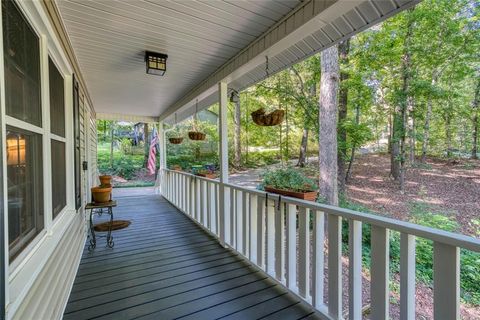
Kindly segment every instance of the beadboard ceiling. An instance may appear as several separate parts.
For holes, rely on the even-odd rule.
[[[373,25],[421,1],[418,0],[174,0],[56,0],[97,113],[108,114],[150,117],[159,117],[171,122],[174,114],[181,120],[217,101],[218,97],[212,86],[219,74],[236,73],[235,77],[229,77],[229,88],[241,90],[265,78],[265,63],[259,63],[242,73],[230,68],[243,60],[242,54],[266,34],[282,26],[279,21],[291,20],[295,30],[297,21],[308,21],[312,13],[307,8],[321,7],[322,12],[314,20],[314,28],[283,44],[282,50],[270,56],[270,74],[277,72]],[[145,72],[144,54],[146,50],[168,54],[167,71],[164,77],[149,75]],[[196,97],[200,96],[202,91],[207,92],[200,99],[196,108]]]
[[[167,107],[179,99],[189,90],[231,58],[299,4],[300,0],[231,0],[227,1],[211,0],[178,0],[174,1],[156,0],[91,0],[57,0],[57,4],[66,28],[93,101],[95,110],[100,113],[133,114],[144,116],[158,116]],[[144,54],[145,50],[168,54],[167,71],[164,77],[149,75],[145,72]]]

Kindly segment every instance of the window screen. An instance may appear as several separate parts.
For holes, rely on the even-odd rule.
[[[65,138],[65,108],[64,83],[64,79],[51,59],[49,57],[49,80],[50,102],[50,125],[51,133]]]

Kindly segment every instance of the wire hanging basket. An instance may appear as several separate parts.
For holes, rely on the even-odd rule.
[[[285,114],[284,110],[280,109],[277,109],[269,113],[266,112],[264,108],[261,108],[251,113],[251,116],[254,123],[260,126],[274,126],[279,125],[283,121]],[[266,70],[265,68],[267,79],[269,76],[269,63],[268,56],[266,56]]]
[[[202,141],[206,139],[206,135],[205,133],[198,130],[198,120],[197,116],[198,110],[198,99],[196,100],[195,111],[194,120],[192,128],[193,129],[188,132],[188,136],[190,140],[198,141]]]
[[[172,144],[180,144],[182,143],[184,138],[179,135],[177,123],[177,115],[175,112],[175,118],[176,132],[178,135],[179,136],[169,138],[169,142]]]

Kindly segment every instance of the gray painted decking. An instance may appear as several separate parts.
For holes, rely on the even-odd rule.
[[[157,196],[118,198],[119,206],[114,209],[115,219],[126,219],[132,222],[129,228],[113,232],[115,244],[113,249],[105,248],[105,238],[99,238],[94,252],[90,253],[85,249],[63,319],[195,319],[318,319],[312,308],[272,280],[246,260],[231,251],[220,246],[217,241],[161,197]]]

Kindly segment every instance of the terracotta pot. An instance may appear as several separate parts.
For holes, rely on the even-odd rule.
[[[216,178],[216,174],[214,173],[196,173],[198,174],[194,174],[201,177],[204,177],[210,179],[214,179]]]
[[[183,141],[183,137],[175,137],[173,138],[169,138],[169,142],[173,144],[181,144]]]
[[[102,185],[111,185],[112,176],[108,175],[101,175],[102,176],[99,176],[101,186]]]
[[[272,112],[267,114],[263,108],[261,108],[251,113],[252,119],[254,123],[260,126],[274,126],[279,124],[283,121],[284,115],[285,114],[284,110],[276,110]]]
[[[111,185],[110,187],[96,186],[98,187],[92,187],[91,189],[93,200],[96,203],[102,203],[109,202],[111,199],[111,193],[112,189]]]
[[[206,136],[206,134],[202,132],[192,131],[190,131],[189,130],[188,135],[191,140],[195,140],[197,141],[201,140],[205,140]]]
[[[273,193],[275,193],[286,196],[291,197],[297,198],[309,201],[315,201],[317,197],[317,191],[314,191],[300,192],[288,190],[280,189],[272,188],[274,187],[265,186],[265,191]]]

